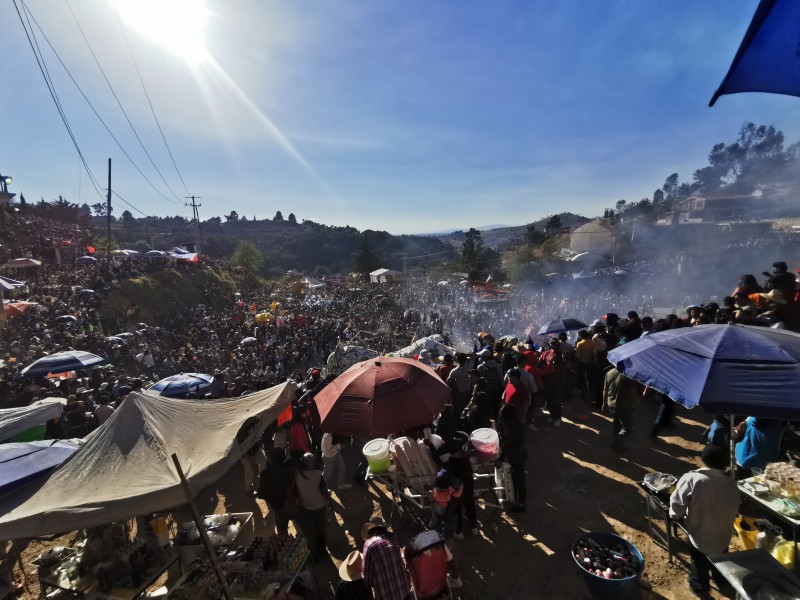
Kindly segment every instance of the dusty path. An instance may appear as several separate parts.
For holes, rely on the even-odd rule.
[[[554,430],[541,424],[539,432],[528,432],[528,512],[522,515],[501,515],[477,537],[453,543],[466,585],[456,595],[465,599],[590,598],[569,552],[572,543],[581,533],[589,531],[613,531],[634,543],[646,557],[646,575],[654,589],[643,594],[643,598],[687,599],[696,597],[686,588],[686,571],[676,562],[668,563],[666,550],[655,544],[648,535],[644,497],[635,483],[650,471],[667,471],[678,476],[699,464],[700,436],[710,418],[699,411],[676,410],[675,424],[655,443],[646,437],[657,409],[653,400],[642,400],[636,411],[636,426],[624,451],[618,452],[609,448],[611,423],[609,417],[590,412],[586,403],[574,398],[567,403],[564,426]],[[357,538],[361,525],[375,512],[388,508],[388,500],[370,487],[356,486],[335,496],[338,503],[329,523],[329,546],[332,560],[318,566],[316,574],[323,595],[329,595],[338,578],[335,566],[362,541]],[[214,489],[203,490],[197,499],[204,512],[246,511],[267,512],[263,504],[242,494],[243,472],[237,464]],[[38,598],[35,570],[29,563],[42,550],[42,544],[33,544],[23,556],[31,592],[22,598]],[[350,447],[346,452],[349,469],[357,463],[359,449]],[[412,524],[397,533],[403,542],[418,531]],[[678,544],[679,556],[686,558],[685,546]],[[263,524],[259,523],[259,534],[265,531]],[[714,592],[712,598],[723,597]]]

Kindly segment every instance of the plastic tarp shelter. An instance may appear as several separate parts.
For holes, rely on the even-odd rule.
[[[425,350],[434,351],[439,355],[443,355],[448,353],[454,356],[456,352],[454,348],[447,346],[443,343],[445,339],[440,335],[436,334],[431,336],[424,337],[417,340],[410,345],[393,352],[396,356],[409,358],[419,354]]]
[[[3,268],[12,269],[35,267],[40,267],[42,263],[38,260],[30,258],[17,258],[10,261],[2,265]]]
[[[310,289],[321,289],[327,287],[327,283],[317,279],[309,277],[305,277],[301,282],[305,285]]]
[[[62,398],[47,398],[35,402],[28,406],[16,408],[0,409],[0,441],[6,440],[55,418],[60,418],[63,414],[66,400]]]
[[[41,474],[45,473],[62,464],[80,448],[84,441],[80,439],[70,439],[66,440],[49,440],[4,444],[0,445],[0,496],[6,495]]]
[[[176,454],[192,489],[196,493],[219,480],[261,436],[266,428],[295,397],[296,383],[287,382],[278,386],[235,399],[203,402],[167,398],[132,392],[106,423],[87,437],[86,442],[70,459],[43,479],[38,479],[0,500],[0,540],[23,539],[93,527],[145,514],[173,510],[188,503],[170,455]]]

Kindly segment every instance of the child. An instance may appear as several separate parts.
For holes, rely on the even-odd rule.
[[[432,505],[432,516],[429,527],[443,534],[446,540],[452,539],[456,529],[458,513],[461,508],[461,498],[463,491],[463,484],[459,483],[454,484],[453,480],[448,471],[443,469],[437,473],[434,489],[431,491]]]

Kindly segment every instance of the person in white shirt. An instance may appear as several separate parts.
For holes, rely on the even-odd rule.
[[[98,405],[94,411],[94,415],[99,425],[101,425],[107,421],[116,410],[109,404],[110,398],[105,393],[98,398]]]
[[[345,463],[341,453],[341,444],[334,442],[332,433],[325,433],[322,438],[321,443],[322,456],[324,468],[323,471],[323,478],[331,489],[346,490],[351,488],[351,484],[345,483]]]
[[[703,450],[702,459],[706,467],[691,471],[682,476],[670,498],[670,517],[681,522],[689,534],[690,542],[689,547],[691,559],[690,574],[688,580],[689,587],[698,594],[709,591],[711,564],[707,558],[707,554],[722,553],[728,549],[733,530],[733,523],[739,511],[740,497],[736,482],[723,471],[729,462],[727,450],[708,444]]]

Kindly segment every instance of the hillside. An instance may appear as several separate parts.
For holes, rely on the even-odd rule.
[[[102,313],[111,316],[124,317],[131,304],[136,304],[139,310],[137,319],[150,325],[166,325],[186,307],[203,304],[217,307],[232,302],[234,292],[240,289],[247,283],[242,276],[226,270],[211,268],[202,269],[190,268],[184,270],[169,270],[156,272],[130,279],[122,280],[119,288],[110,293],[103,304]]]
[[[402,255],[415,256],[436,254],[445,259],[453,247],[437,238],[404,235],[395,236],[383,231],[368,230],[361,232],[351,227],[332,227],[309,221],[298,223],[288,221],[256,220],[239,220],[222,223],[218,220],[203,222],[203,252],[214,258],[228,257],[233,253],[240,240],[252,241],[264,254],[265,274],[278,275],[290,269],[295,269],[321,276],[330,273],[346,273],[353,269],[354,255],[361,246],[365,235],[381,267],[402,269]],[[149,219],[135,219],[130,224],[116,223],[115,230],[120,246],[140,250],[150,250],[149,239],[155,249],[168,250],[174,246],[194,242],[194,229],[188,222],[178,226]]]
[[[485,246],[501,251],[507,249],[524,242],[529,225],[535,226],[537,231],[543,232],[551,216],[548,216],[532,223],[518,226],[501,227],[492,229],[482,230],[481,235]],[[571,229],[581,225],[591,220],[583,216],[567,212],[557,214],[564,229]],[[455,231],[449,234],[439,236],[438,239],[455,247],[460,247],[464,240],[464,231]]]

